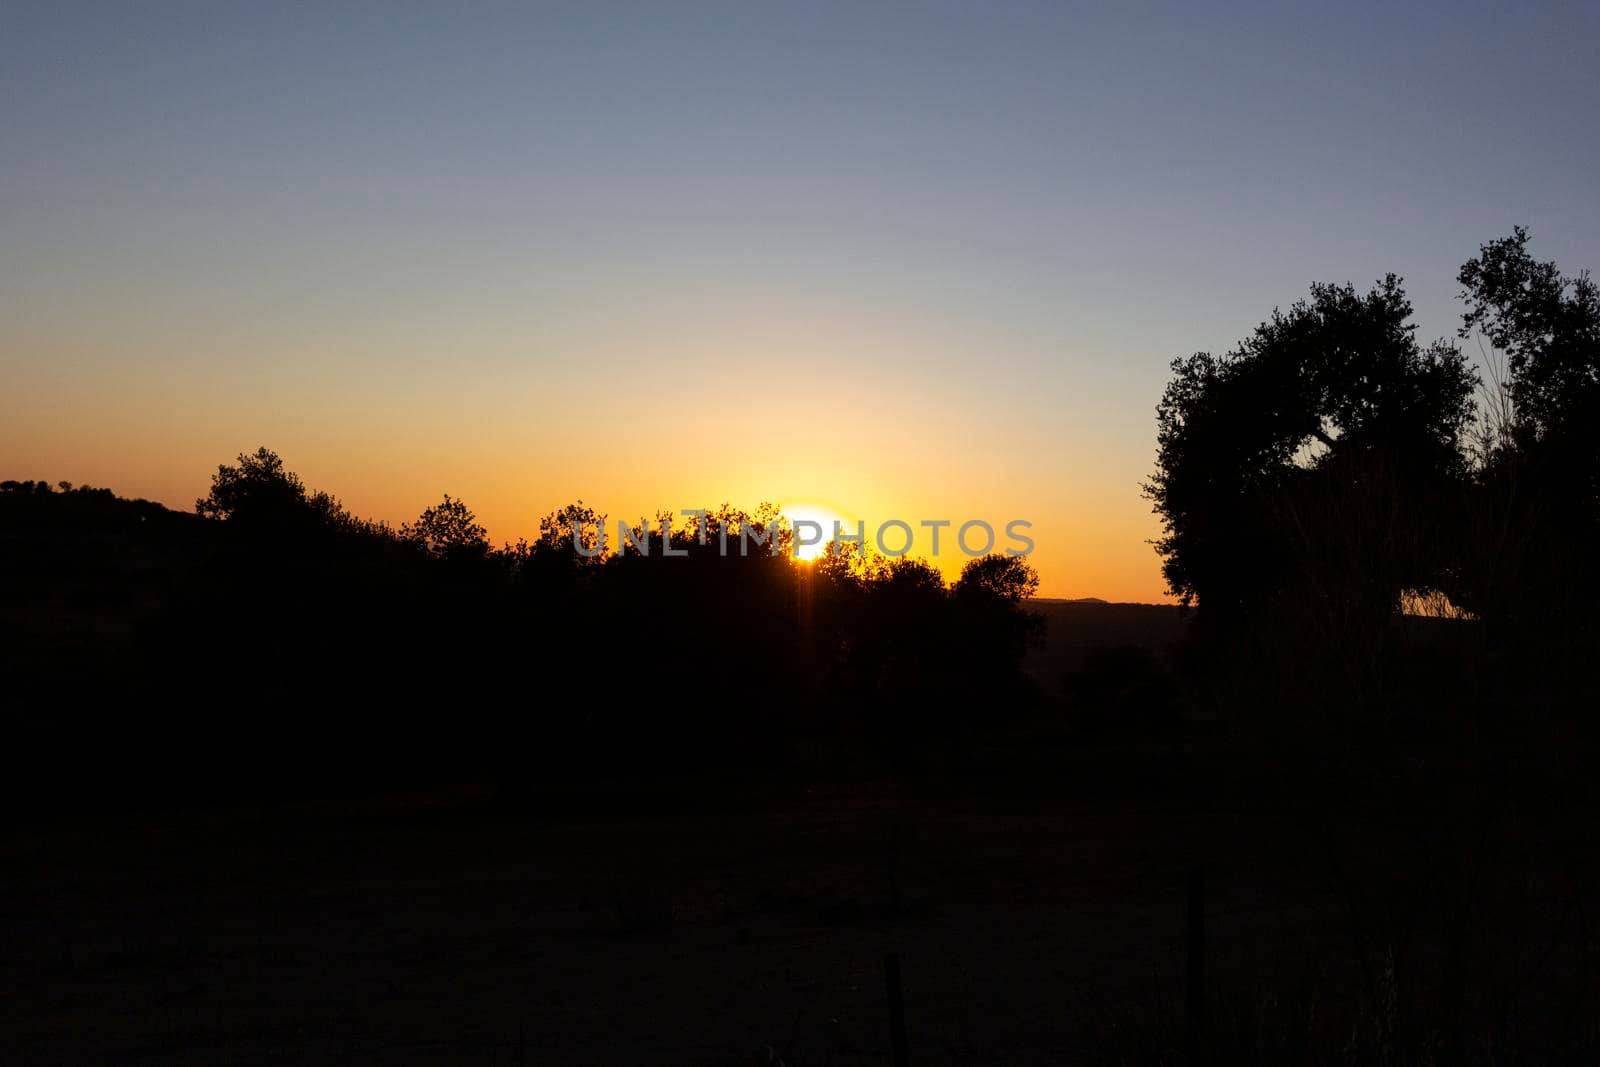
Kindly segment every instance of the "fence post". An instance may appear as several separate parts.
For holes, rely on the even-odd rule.
[[[892,1052],[893,1067],[908,1067],[909,1061],[901,981],[900,963],[898,954],[892,952],[885,955],[884,965],[888,999]]]
[[[1188,872],[1186,941],[1187,949],[1186,1008],[1187,1061],[1192,1066],[1200,1063],[1206,1028],[1205,953],[1205,897],[1204,868],[1196,865]]]

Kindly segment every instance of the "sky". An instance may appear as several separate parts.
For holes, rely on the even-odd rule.
[[[616,518],[708,505],[803,502],[857,520],[1030,522],[1043,595],[1161,601],[1156,521],[1139,489],[1154,463],[1154,412],[1172,357],[1228,348],[1317,280],[1369,284],[1390,270],[1405,276],[1424,341],[1455,333],[1457,269],[1483,243],[1528,225],[1538,257],[1600,268],[1600,5],[1078,5],[1063,3],[88,4],[11,2],[0,22],[0,478],[66,479],[190,508],[219,464],[263,444],[360,515],[403,522],[446,493],[466,499],[498,542],[534,533],[538,516],[579,498]]]

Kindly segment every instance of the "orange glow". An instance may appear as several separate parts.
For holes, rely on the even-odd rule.
[[[208,364],[205,338],[137,338],[131,322],[84,320],[97,334],[70,351],[36,337],[22,348],[51,356],[22,365],[0,395],[0,477],[92,484],[188,511],[219,465],[263,444],[279,453],[308,486],[334,494],[355,514],[399,525],[448,493],[467,502],[497,544],[536,535],[540,517],[578,499],[616,519],[728,503],[748,510],[770,500],[791,516],[821,521],[830,540],[833,520],[865,521],[869,543],[884,520],[901,518],[917,531],[913,556],[930,555],[922,520],[950,519],[934,565],[951,581],[968,559],[953,545],[956,526],[975,517],[993,524],[1002,549],[1008,520],[1029,520],[1043,596],[1154,602],[1164,599],[1157,557],[1148,542],[1160,532],[1137,487],[1150,466],[1150,425],[1052,423],[1020,433],[1017,411],[978,410],[971,402],[972,379],[905,381],[892,367],[913,352],[939,350],[941,339],[844,317],[818,319],[807,337],[694,323],[646,317],[623,334],[587,342],[575,331],[546,346],[586,356],[581,375],[526,356],[538,341],[531,325],[519,340],[463,329],[451,348],[477,353],[468,365],[440,362],[424,341],[386,336],[353,347],[295,334],[293,318],[276,322],[251,337],[257,359],[236,365]],[[162,363],[162,374],[124,374],[108,353]],[[651,350],[693,376],[633,356]],[[741,361],[736,354],[754,346],[765,358]],[[601,376],[596,366],[615,366],[626,373]]]

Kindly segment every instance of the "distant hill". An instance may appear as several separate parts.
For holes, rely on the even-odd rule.
[[[172,511],[153,501],[119,498],[108,489],[85,487],[54,488],[41,481],[0,482],[0,587],[7,591],[0,601],[0,636],[5,637],[6,657],[40,671],[52,666],[80,672],[88,659],[102,662],[128,652],[133,633],[163,609],[180,579],[190,574],[213,540],[214,529],[194,514]]]
[[[1038,598],[1029,602],[1031,608],[1046,619],[1046,632],[1041,644],[1030,652],[1023,667],[1049,692],[1055,692],[1064,674],[1081,669],[1090,655],[1097,650],[1132,646],[1165,655],[1184,635],[1187,620],[1176,605],[1110,603],[1098,598],[1060,599]]]

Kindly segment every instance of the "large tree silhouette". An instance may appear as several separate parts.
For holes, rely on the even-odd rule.
[[[1169,589],[1187,604],[1198,601],[1208,615],[1233,614],[1303,584],[1303,563],[1328,554],[1330,538],[1342,538],[1357,522],[1405,522],[1414,527],[1399,558],[1369,577],[1380,599],[1394,604],[1405,586],[1436,583],[1446,563],[1428,550],[1429,503],[1464,470],[1460,443],[1470,421],[1476,379],[1457,347],[1442,341],[1424,347],[1417,342],[1409,304],[1398,278],[1390,274],[1364,295],[1348,285],[1313,284],[1309,298],[1273,315],[1234,349],[1221,357],[1204,352],[1172,362],[1173,377],[1158,406],[1158,460],[1145,490],[1165,524],[1158,544]],[[1367,539],[1395,543],[1392,532],[1363,531]]]

